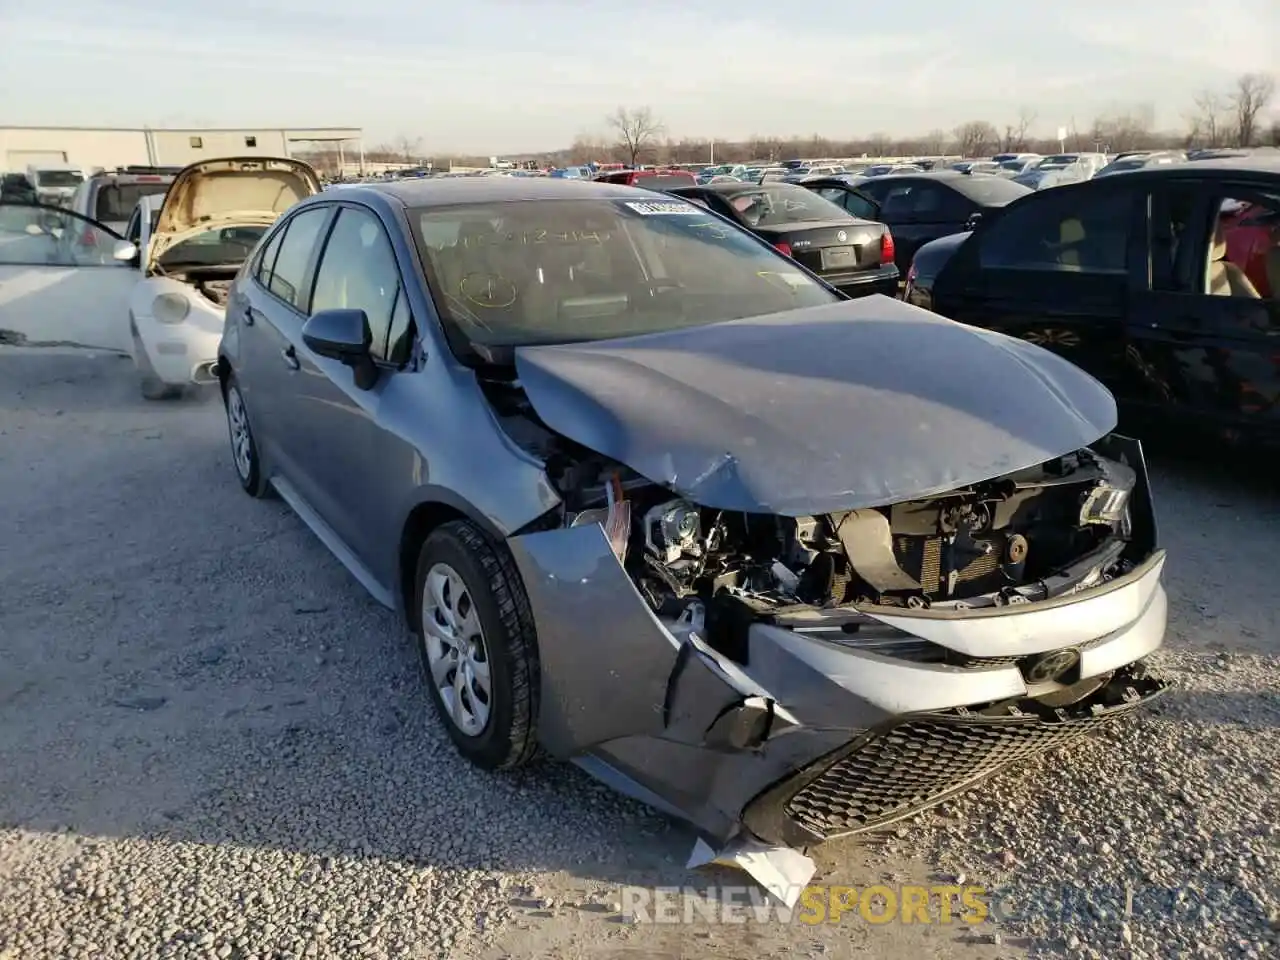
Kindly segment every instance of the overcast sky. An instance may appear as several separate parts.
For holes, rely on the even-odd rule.
[[[835,138],[875,132],[908,135],[976,119],[1008,123],[1027,104],[1037,113],[1036,130],[1048,135],[1074,119],[1082,127],[1107,109],[1150,105],[1160,127],[1179,127],[1195,93],[1208,86],[1227,90],[1242,71],[1280,71],[1280,0],[985,0],[897,0],[859,5],[843,0],[577,0],[373,0],[246,0],[241,4],[188,0],[60,0],[52,4],[0,0],[0,95],[6,124],[128,126],[361,126],[369,143],[420,137],[423,151],[497,153],[565,147],[577,135],[604,132],[604,117],[619,106],[650,106],[671,135],[729,138],[820,134]]]

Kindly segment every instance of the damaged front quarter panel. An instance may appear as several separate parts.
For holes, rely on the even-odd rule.
[[[775,711],[773,698],[737,667],[701,642],[695,629],[681,630],[678,624],[664,624],[645,603],[611,549],[603,528],[597,523],[526,534],[509,539],[541,635],[550,639],[540,644],[542,683],[539,729],[543,746],[553,755],[564,759],[613,739],[638,736],[664,736],[694,744],[721,742],[724,749],[742,749],[758,745],[760,732],[775,731],[794,721],[785,710]]]
[[[616,558],[599,523],[514,536],[508,540],[539,628],[541,677],[539,736],[543,746],[553,757],[572,760],[617,790],[688,821],[708,836],[723,841],[736,834],[742,804],[766,785],[846,742],[849,731],[808,731],[802,739],[784,735],[796,726],[795,718],[746,674],[699,639],[696,631],[663,622],[649,608]]]

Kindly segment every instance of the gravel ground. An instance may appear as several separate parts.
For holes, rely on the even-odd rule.
[[[707,884],[681,869],[692,840],[684,830],[600,788],[571,768],[547,763],[511,776],[482,775],[458,759],[430,714],[404,630],[373,603],[280,502],[252,502],[235,487],[217,403],[148,404],[137,398],[129,362],[109,356],[0,347],[0,905],[0,960],[93,957],[598,957],[629,958],[818,956],[907,958],[1269,956],[1279,954],[1280,902],[1280,633],[1271,570],[1280,517],[1276,488],[1219,469],[1161,462],[1155,476],[1174,612],[1168,649],[1158,665],[1178,686],[1144,715],[874,839],[831,843],[816,852],[822,883],[964,881],[1008,893],[999,921],[978,927],[748,924],[663,927],[631,924],[618,914],[621,884]],[[1061,917],[1063,891],[1094,901]],[[1182,897],[1156,903],[1157,891],[1177,888]]]

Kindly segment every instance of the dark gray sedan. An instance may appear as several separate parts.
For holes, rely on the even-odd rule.
[[[931,804],[1001,766],[1080,733],[1159,692],[1139,662],[1161,644],[1167,612],[1143,458],[1135,442],[1111,435],[1116,405],[1101,384],[1049,351],[878,296],[848,302],[802,266],[718,214],[679,198],[624,186],[545,179],[486,178],[359,185],[300,201],[265,236],[231,290],[218,365],[239,483],[254,497],[278,492],[380,603],[403,611],[418,641],[431,700],[461,753],[485,768],[513,767],[544,751],[575,762],[617,788],[688,820],[719,849],[752,838],[782,847],[870,829]]]

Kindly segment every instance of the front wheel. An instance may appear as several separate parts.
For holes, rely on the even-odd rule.
[[[537,754],[536,726],[540,673],[535,630],[527,597],[511,557],[469,521],[459,520],[442,525],[428,536],[420,551],[416,572],[415,628],[424,674],[435,709],[459,752],[477,766],[491,771],[524,765]]]

